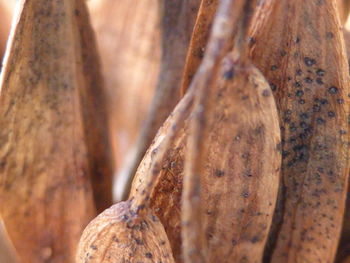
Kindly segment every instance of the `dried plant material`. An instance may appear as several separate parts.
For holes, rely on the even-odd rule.
[[[184,166],[184,158],[186,150],[186,139],[188,135],[188,121],[187,119],[183,127],[181,128],[169,146],[167,153],[162,163],[162,168],[159,172],[157,183],[151,193],[150,198],[150,205],[155,213],[161,221],[165,229],[171,245],[174,257],[177,262],[181,262],[181,198],[182,182]],[[155,139],[147,152],[138,169],[134,179],[130,195],[131,197],[138,195],[142,190],[142,186],[146,184],[144,175],[149,169],[151,163],[157,150],[162,143],[165,137],[168,136],[173,122],[179,112],[174,112],[161,127]],[[184,100],[180,100],[179,106],[184,103]]]
[[[251,187],[261,178],[260,173],[265,169],[258,171],[254,177],[249,178],[250,173],[238,180],[248,179],[247,183],[242,186],[248,189],[242,189],[238,181],[234,181],[235,175],[231,176],[233,167],[230,167],[230,171],[223,172],[210,169],[204,172],[203,178],[210,178],[207,180],[224,180],[223,184],[217,185],[216,193],[211,189],[213,183],[205,180],[205,186],[201,194],[209,198],[204,199],[208,202],[203,202],[202,212],[204,211],[203,219],[206,232],[206,250],[211,252],[207,255],[195,255],[196,259],[190,259],[193,260],[213,262],[215,260],[232,262],[230,255],[237,254],[234,256],[244,258],[245,242],[253,247],[258,248],[255,252],[260,251],[260,253],[252,253],[254,257],[261,258],[267,234],[273,213],[275,198],[277,194],[278,182],[278,175],[279,155],[277,147],[278,143],[279,129],[277,123],[277,114],[273,102],[272,96],[264,96],[260,94],[257,95],[265,100],[272,108],[266,109],[267,117],[272,112],[271,118],[266,118],[266,122],[273,121],[268,125],[277,132],[270,135],[275,139],[266,143],[272,147],[267,158],[271,159],[276,163],[270,164],[272,168],[276,164],[270,177],[266,176],[265,178],[270,180],[267,187],[263,189],[258,189],[256,185],[257,193],[252,189],[252,197],[242,197],[242,191],[249,189],[249,182]],[[180,216],[180,203],[183,175],[184,155],[188,150],[186,146],[186,140],[188,136],[189,120],[187,117],[184,128],[179,132],[169,148],[156,184],[150,197],[152,207],[162,222],[164,226],[172,246],[174,256],[177,262],[181,262],[180,252],[181,236],[179,235],[181,231]],[[162,127],[140,166],[134,182],[131,196],[138,195],[142,190],[142,186],[146,183],[141,175],[150,168],[149,166],[152,161],[152,156],[156,153],[159,146],[167,136],[168,132],[171,131],[172,115]],[[258,223],[260,219],[266,224],[256,225],[251,223],[251,229],[246,228],[240,231],[246,234],[245,239],[224,234],[227,232],[238,231],[241,225],[237,224],[235,230],[232,230],[232,220],[243,214],[247,215],[244,220],[256,220]],[[246,202],[256,195],[260,195],[268,194],[267,199],[271,199],[271,203],[261,203],[255,208],[256,214],[252,213],[253,207],[245,211],[236,203],[236,199]],[[224,89],[222,83],[232,82],[234,71],[231,67],[221,75],[224,80],[218,81],[222,86],[216,85],[212,92],[217,95],[212,97],[218,102],[223,99],[220,93]],[[255,74],[253,78],[258,84],[260,92],[268,92],[269,88],[259,73],[250,67]],[[223,160],[221,150],[219,155],[217,152],[210,154],[210,157],[219,162]],[[228,189],[233,189],[238,188],[236,193],[239,198],[231,197]],[[230,185],[234,185],[234,187],[219,187],[225,184],[228,180]],[[192,245],[183,249],[191,254]],[[249,80],[242,77],[242,80],[247,81],[253,86],[253,80]],[[211,166],[211,159],[207,158],[207,166]],[[213,134],[222,130],[213,128]],[[218,215],[222,220],[217,220],[217,226],[215,222]],[[218,204],[222,204],[225,206],[221,210]],[[203,78],[198,78],[197,81],[204,79],[204,75],[199,75]],[[228,147],[226,142],[220,147]],[[224,48],[217,51],[225,53]],[[194,231],[194,228],[188,227],[189,231]],[[225,224],[226,219],[230,222],[229,225]],[[220,138],[213,135],[213,140]],[[198,71],[203,74],[208,71]],[[190,207],[197,212],[196,207]],[[264,209],[264,213],[259,210],[259,208]],[[258,228],[264,225],[264,230]],[[278,158],[270,158],[275,155]],[[224,122],[217,121],[222,125]],[[232,142],[231,146],[236,147]],[[270,205],[265,209],[266,204]],[[247,242],[248,237],[252,238]],[[238,157],[238,162],[242,159]],[[261,167],[257,161],[257,166]],[[268,188],[268,193],[264,192]],[[223,36],[219,34],[221,37],[222,42]],[[250,255],[247,259],[251,260]],[[224,133],[229,131],[225,129]],[[233,212],[231,206],[234,206]],[[229,96],[226,100],[230,100]],[[232,129],[230,134],[232,137]],[[209,69],[208,72],[213,72]],[[260,134],[258,137],[264,135]],[[212,198],[214,194],[216,197]],[[215,211],[217,213],[210,213]],[[269,214],[267,217],[265,213]],[[225,238],[221,239],[223,235]],[[266,164],[265,168],[269,165]],[[214,70],[214,76],[216,75]],[[230,8],[225,9],[230,10]],[[222,218],[228,216],[227,218]]]
[[[139,215],[131,211],[131,201],[119,203],[106,210],[91,222],[84,231],[77,254],[76,263],[121,263],[128,262],[133,263],[140,262],[169,263],[174,262],[169,242],[167,239],[164,228],[157,217],[153,215]]]
[[[0,262],[9,263],[17,263],[19,262],[17,254],[7,234],[4,226],[2,220],[0,220]]]
[[[283,154],[282,171],[284,187],[276,214],[276,231],[272,233],[273,246],[272,263],[289,262],[333,262],[338,244],[345,203],[349,166],[348,159],[348,121],[349,113],[348,88],[349,84],[348,69],[340,22],[335,1],[326,0],[320,1],[294,1],[283,0],[275,1],[272,13],[265,26],[252,31],[253,60],[268,80],[274,93],[278,108],[282,134],[282,146]]]
[[[74,262],[77,244],[83,229],[96,213],[91,182],[106,175],[106,179],[101,186],[95,183],[96,189],[102,189],[95,196],[108,195],[110,203],[111,192],[103,192],[102,188],[108,184],[108,163],[104,147],[108,147],[103,131],[106,131],[103,115],[102,90],[95,57],[91,34],[83,1],[54,0],[49,3],[43,0],[21,1],[16,25],[13,29],[9,49],[7,53],[1,81],[0,112],[0,161],[0,212],[9,235],[23,263],[56,262]],[[98,198],[97,207],[106,205],[105,201]],[[97,140],[102,146],[96,146]],[[92,136],[102,136],[97,139]]]
[[[127,160],[126,164],[122,169],[118,176],[117,187],[121,189],[121,199],[126,199],[129,193],[133,177],[144,155],[155,136],[158,130],[174,108],[180,98],[179,92],[181,79],[188,45],[189,45],[190,38],[199,3],[197,0],[170,1],[161,1],[160,8],[162,47],[162,55],[157,86],[154,97],[152,101],[151,106],[140,135],[134,149],[130,152],[134,154]]]
[[[211,31],[210,30],[213,20],[217,10],[218,0],[202,0],[198,13],[192,36],[187,55],[186,61],[182,83],[181,92],[183,96],[190,84],[192,79],[198,68],[203,58],[209,37]]]
[[[80,241],[77,257],[77,263],[84,262],[113,262],[117,259],[121,262],[133,262],[137,263],[141,259],[148,259],[155,263],[162,262],[174,262],[168,238],[165,232],[162,224],[150,208],[150,198],[151,192],[155,187],[162,164],[168,148],[178,132],[184,120],[189,113],[194,99],[194,89],[192,89],[176,108],[173,117],[173,121],[168,135],[159,146],[148,168],[142,178],[146,178],[138,193],[134,196],[130,197],[128,201],[119,203],[104,212],[94,220],[90,224],[85,230]],[[113,241],[117,241],[118,245],[114,245]]]

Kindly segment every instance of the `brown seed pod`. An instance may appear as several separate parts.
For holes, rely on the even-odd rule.
[[[263,28],[252,30],[253,48],[253,61],[266,77],[274,93],[277,105],[282,133],[283,160],[282,165],[283,189],[276,215],[276,230],[271,234],[272,248],[268,253],[272,255],[272,263],[289,262],[333,262],[337,248],[344,211],[349,165],[347,158],[348,154],[348,128],[349,106],[348,89],[349,83],[348,68],[340,22],[335,1],[326,0],[320,1],[283,0],[274,2],[272,13]]]
[[[60,262],[74,262],[77,244],[83,229],[96,214],[91,179],[95,176],[109,176],[105,172],[108,168],[109,162],[105,158],[105,150],[96,145],[97,140],[104,146],[109,144],[104,141],[108,137],[102,132],[107,130],[103,121],[104,117],[99,115],[104,106],[101,102],[102,89],[96,66],[93,44],[83,0],[55,0],[48,2],[44,0],[21,1],[16,24],[12,32],[10,45],[6,57],[1,81],[0,112],[0,212],[11,240],[23,263]],[[104,191],[103,196],[109,195],[110,202],[111,191]],[[97,206],[106,203],[101,199]],[[102,185],[111,184],[107,179]],[[96,139],[93,135],[102,136]]]
[[[81,240],[76,260],[77,263],[108,263],[139,262],[170,263],[174,262],[169,242],[167,239],[163,226],[155,215],[150,214],[140,215],[131,211],[131,201],[126,201],[117,204],[106,210],[91,222],[89,224],[84,231]]]
[[[77,257],[77,262],[113,262],[117,259],[121,262],[139,262],[139,260],[147,258],[156,263],[161,262],[174,262],[168,239],[162,224],[153,213],[149,206],[150,198],[150,194],[156,183],[160,168],[169,145],[177,133],[182,122],[189,112],[193,102],[194,92],[193,88],[176,108],[172,124],[167,138],[165,138],[155,154],[151,163],[144,175],[145,180],[141,188],[139,193],[125,202],[120,203],[107,210],[94,220],[86,229],[80,241]],[[113,240],[118,240],[119,245],[114,245]],[[147,245],[138,249],[141,243]]]
[[[204,55],[207,44],[210,34],[210,30],[214,17],[216,13],[218,4],[218,0],[202,0],[198,13],[195,25],[193,31],[190,44],[188,49],[184,71],[182,79],[181,95],[185,94],[185,93],[189,86],[201,62]]]
[[[191,262],[202,262],[209,261],[229,262],[240,259],[250,261],[261,260],[265,242],[272,217],[279,181],[279,175],[280,155],[278,151],[279,135],[279,128],[277,120],[277,114],[270,89],[259,72],[251,66],[236,65],[238,72],[238,80],[236,77],[232,59],[228,59],[228,67],[222,71],[219,80],[214,81],[210,95],[212,106],[216,109],[215,116],[210,118],[212,128],[208,133],[208,144],[219,150],[211,152],[206,148],[202,155],[207,157],[205,161],[205,170],[201,173],[202,187],[201,196],[204,200],[200,204],[201,213],[196,215],[199,221],[193,222],[183,221],[188,231],[183,233],[185,238],[191,238],[194,231],[201,230],[193,227],[203,221],[205,235],[204,254],[199,256],[198,249],[204,244],[184,243],[185,257],[193,255]],[[186,142],[189,132],[189,118],[184,127],[172,142],[162,166],[157,182],[150,197],[151,206],[159,217],[163,224],[170,240],[176,261],[181,263],[180,250],[181,239],[180,210],[180,202],[183,174],[183,162],[187,149]],[[173,114],[162,127],[140,166],[134,182],[131,196],[137,196],[142,190],[143,181],[142,173],[147,170],[154,154],[171,129]],[[228,116],[232,115],[236,116],[235,121],[239,120],[239,115],[231,112],[244,110],[251,111],[251,105],[258,112],[251,123],[243,121],[244,127],[253,131],[247,136],[243,130],[239,130],[238,123],[234,129],[223,127],[227,124],[235,125]],[[241,137],[237,137],[249,160],[241,158],[239,144],[236,140],[228,139],[236,128]],[[205,83],[217,74],[198,75],[197,82]],[[271,162],[253,162],[257,157],[270,160]],[[249,146],[253,141],[262,147],[258,148]],[[229,101],[237,99],[239,103],[235,106]],[[226,149],[230,149],[224,157],[220,154]],[[227,40],[220,33],[221,41]],[[189,206],[192,210],[197,211],[197,207]],[[199,73],[205,74],[206,70],[200,70]],[[265,134],[265,128],[271,132]],[[255,252],[247,253],[247,249]],[[243,96],[246,102],[241,102]],[[190,251],[194,246],[196,251]],[[230,120],[225,123],[226,117]],[[214,169],[216,165],[221,168]],[[231,10],[229,7],[223,10]],[[197,237],[201,238],[200,232]]]

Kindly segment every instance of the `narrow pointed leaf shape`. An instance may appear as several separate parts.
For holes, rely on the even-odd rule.
[[[273,234],[274,246],[271,263],[289,262],[318,262],[322,263],[333,262],[337,247],[343,218],[349,168],[348,157],[349,78],[344,44],[339,17],[335,1],[327,0],[297,1],[282,0],[275,1],[272,13],[263,28],[253,31],[253,61],[263,73],[272,87],[277,104],[282,132],[283,152],[282,170],[284,189],[276,215],[280,215],[276,222],[278,229]]]
[[[94,141],[90,136],[100,134],[100,143],[105,147],[104,136],[98,129],[107,130],[101,116],[97,117],[104,106],[100,100],[101,84],[95,69],[97,65],[90,53],[96,50],[87,48],[88,42],[83,43],[80,41],[91,41],[89,28],[78,27],[87,24],[86,13],[83,1],[54,0],[50,1],[34,0],[21,2],[16,25],[13,31],[1,81],[0,112],[0,212],[9,235],[23,263],[56,262],[74,262],[77,244],[83,229],[96,213],[90,179],[96,175],[101,177],[109,163],[104,158],[104,150],[96,146],[96,137]],[[88,111],[85,107],[91,107],[92,112]],[[97,153],[102,154],[96,158]]]

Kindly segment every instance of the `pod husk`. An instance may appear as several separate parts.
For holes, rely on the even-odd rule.
[[[159,262],[170,263],[174,262],[169,242],[163,227],[158,218],[152,214],[139,215],[131,209],[131,201],[126,201],[117,204],[106,210],[91,222],[89,224],[84,231],[81,239],[76,259],[76,263],[97,263],[152,262],[157,263]]]
[[[345,202],[349,169],[348,157],[348,119],[349,109],[348,92],[349,80],[345,49],[337,7],[335,1],[282,1],[274,1],[273,11],[263,27],[251,31],[253,61],[265,76],[273,89],[278,109],[282,135],[283,160],[282,165],[283,184],[276,214],[275,229],[271,234],[270,248],[267,252],[268,259],[272,254],[271,263],[290,262],[333,262],[339,240]]]
[[[92,33],[88,25],[86,9],[83,1],[58,0],[50,1],[36,0],[34,1],[22,1],[6,56],[4,69],[1,76],[0,117],[0,160],[0,212],[9,236],[19,256],[22,263],[57,262],[74,262],[77,244],[83,229],[96,213],[96,207],[101,208],[111,202],[111,175],[109,169],[110,165],[108,157],[108,137],[104,132],[108,130],[103,114],[103,91],[93,41]],[[95,184],[95,195],[91,184],[98,179],[101,183]]]

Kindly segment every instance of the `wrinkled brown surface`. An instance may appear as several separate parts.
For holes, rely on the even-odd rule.
[[[86,46],[80,41],[92,41],[88,27],[77,27],[88,23],[82,1],[54,0],[49,2],[42,0],[34,1],[23,1],[19,20],[15,30],[10,52],[2,74],[0,105],[0,211],[9,235],[23,263],[60,262],[73,262],[78,241],[83,229],[96,213],[90,179],[95,175],[102,176],[98,171],[108,171],[108,161],[104,159],[104,149],[96,147],[96,139],[91,137],[99,135],[99,142],[105,146],[104,135],[99,129],[107,130],[102,119],[98,116],[103,107],[101,100],[101,85],[96,68],[94,49]],[[94,112],[81,108],[89,105]],[[99,154],[98,158],[93,154]]]
[[[119,203],[106,210],[91,222],[89,224],[82,235],[76,259],[76,263],[123,263],[128,262],[132,263],[147,262],[160,263],[158,262],[169,263],[174,262],[169,242],[163,227],[159,220],[155,215],[149,214],[142,216],[137,215],[130,210],[131,201]]]
[[[278,217],[275,223],[278,227],[271,239],[275,241],[271,263],[290,262],[332,262],[336,252],[344,210],[349,166],[347,161],[348,151],[348,115],[349,111],[348,92],[348,68],[339,17],[336,13],[336,3],[330,0],[294,1],[276,1],[274,9],[264,28],[255,31],[252,36],[253,44],[253,61],[264,74],[274,92],[278,108],[282,133],[283,162],[282,167],[283,184],[285,188],[277,212]]]

